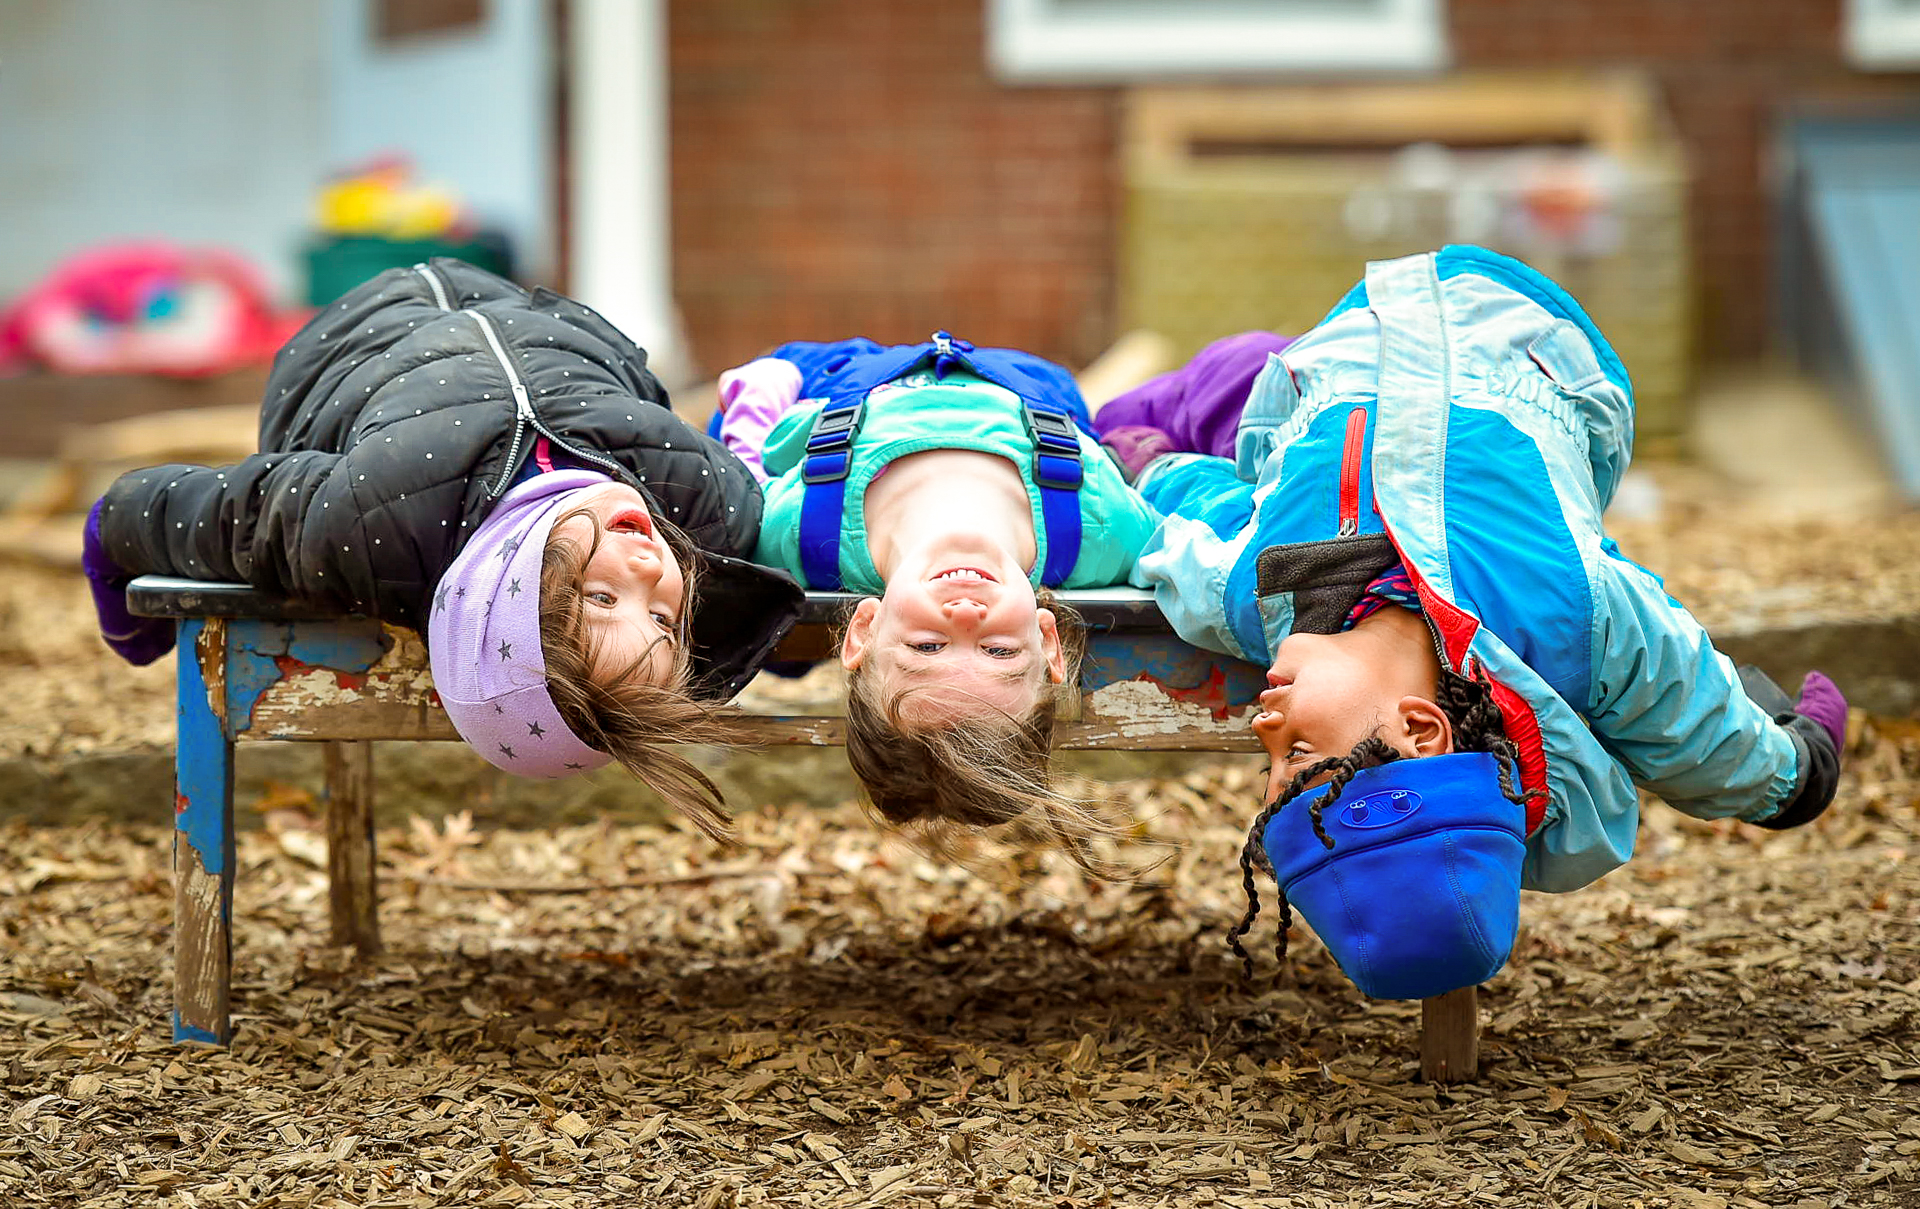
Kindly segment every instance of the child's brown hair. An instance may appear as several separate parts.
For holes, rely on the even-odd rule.
[[[651,647],[611,674],[597,674],[597,644],[586,621],[581,586],[583,571],[605,535],[599,520],[582,508],[557,518],[543,554],[540,589],[540,627],[548,690],[565,723],[584,744],[609,755],[707,834],[725,842],[733,837],[723,795],[709,778],[670,745],[689,743],[731,743],[739,737],[690,693],[691,667],[689,623],[698,587],[699,550],[683,531],[656,516],[654,530],[674,554],[685,580],[684,602],[671,646],[673,658],[667,684],[649,684],[634,674],[649,661]],[[588,543],[561,531],[573,517],[585,517],[593,530]]]
[[[1055,615],[1066,672],[1063,683],[1044,682],[1035,706],[1023,717],[995,711],[999,716],[913,725],[905,720],[905,706],[941,688],[911,688],[889,693],[864,661],[848,675],[846,749],[848,760],[873,806],[888,823],[911,828],[935,851],[950,850],[953,828],[1020,823],[1042,840],[1059,845],[1081,868],[1102,877],[1125,875],[1093,854],[1096,840],[1120,838],[1122,829],[1102,813],[1059,792],[1050,776],[1050,752],[1056,719],[1077,707],[1079,670],[1085,647],[1085,626],[1078,614],[1040,588],[1037,602]]]

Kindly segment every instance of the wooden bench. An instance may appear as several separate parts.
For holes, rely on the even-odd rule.
[[[433,691],[423,639],[414,631],[363,618],[329,615],[240,586],[145,575],[134,581],[127,596],[134,613],[178,619],[174,870],[176,902],[174,1038],[178,1041],[228,1043],[234,858],[233,779],[235,741],[281,740],[325,743],[332,942],[368,953],[380,948],[373,833],[371,743],[381,740],[458,740]],[[1089,623],[1080,717],[1059,727],[1057,746],[1072,749],[1239,752],[1260,750],[1248,724],[1265,670],[1188,646],[1174,636],[1148,592],[1121,588],[1061,594]],[[1471,1078],[1477,1067],[1477,1002],[1473,987],[1424,1002],[1422,1034],[1423,1071],[1433,1081]],[[812,592],[803,621],[782,644],[780,658],[816,659],[830,653],[830,627],[854,597]],[[844,721],[836,717],[754,715],[754,731],[768,744],[841,745]]]

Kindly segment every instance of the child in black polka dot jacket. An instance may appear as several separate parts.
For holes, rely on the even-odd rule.
[[[387,271],[321,310],[277,355],[262,403],[260,453],[225,468],[172,465],[131,472],[112,486],[87,520],[86,565],[106,641],[131,662],[150,663],[173,646],[172,623],[127,614],[125,583],[143,572],[231,582],[417,628],[426,634],[438,693],[460,733],[495,765],[530,776],[559,776],[617,759],[716,834],[726,826],[718,791],[691,765],[660,744],[724,738],[709,712],[749,678],[798,614],[801,592],[788,576],[744,561],[756,544],[763,502],[756,480],[726,448],[677,419],[641,350],[593,311],[547,290],[531,291],[456,260]]]

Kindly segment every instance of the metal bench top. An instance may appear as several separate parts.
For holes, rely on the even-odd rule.
[[[128,606],[135,615],[165,618],[210,618],[303,621],[338,620],[348,616],[328,606],[277,596],[242,583],[203,581],[172,576],[146,575],[134,579],[127,592]],[[1073,607],[1091,628],[1103,631],[1170,631],[1150,591],[1125,586],[1096,589],[1060,590],[1055,596]],[[863,596],[844,592],[808,592],[800,625],[826,625],[836,623]]]

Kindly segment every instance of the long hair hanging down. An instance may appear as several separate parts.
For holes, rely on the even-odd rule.
[[[709,777],[673,749],[677,743],[739,743],[741,736],[689,693],[691,665],[689,624],[698,585],[700,551],[681,530],[656,516],[655,531],[674,553],[685,579],[685,597],[671,650],[673,658],[667,684],[648,684],[634,674],[649,661],[651,646],[610,674],[597,673],[598,641],[587,626],[581,583],[584,568],[605,535],[597,518],[584,509],[557,518],[543,556],[540,591],[541,638],[549,692],[565,723],[583,743],[610,756],[708,835],[723,842],[733,837],[722,794]],[[594,527],[590,542],[558,533],[562,524],[577,516],[585,516]]]
[[[1377,735],[1366,737],[1344,755],[1328,757],[1306,767],[1254,818],[1238,859],[1248,907],[1240,922],[1228,932],[1228,947],[1241,959],[1245,978],[1253,978],[1254,962],[1240,940],[1249,932],[1261,909],[1254,873],[1256,865],[1272,876],[1275,872],[1263,844],[1264,831],[1274,815],[1301,795],[1313,780],[1331,771],[1330,790],[1308,803],[1314,835],[1330,850],[1335,844],[1322,823],[1324,809],[1334,804],[1357,772],[1403,759],[1402,755]],[[1442,668],[1435,701],[1452,724],[1455,752],[1483,752],[1495,755],[1501,792],[1517,804],[1525,799],[1516,790],[1511,771],[1518,752],[1508,737],[1488,686]],[[1288,951],[1288,935],[1293,922],[1291,908],[1284,891],[1276,886],[1278,915],[1275,955],[1284,967]]]
[[[1085,647],[1085,625],[1078,615],[1044,588],[1038,590],[1039,604],[1055,614],[1066,667],[1064,683],[1043,683],[1036,706],[1023,717],[994,710],[989,716],[934,724],[909,725],[904,714],[917,697],[944,690],[925,688],[887,693],[865,663],[848,676],[846,755],[871,804],[888,823],[911,830],[924,847],[952,855],[961,829],[1016,823],[1041,842],[1058,847],[1087,872],[1105,878],[1126,877],[1129,872],[1098,858],[1093,850],[1100,839],[1119,839],[1125,830],[1098,810],[1059,792],[1049,772],[1055,720],[1076,701],[1079,670]]]

